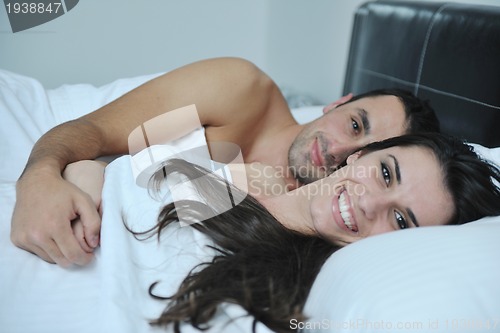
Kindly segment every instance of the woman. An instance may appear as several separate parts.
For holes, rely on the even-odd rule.
[[[399,229],[440,224],[459,224],[475,220],[481,217],[500,214],[500,191],[493,181],[500,181],[500,173],[497,167],[480,160],[470,147],[459,141],[441,135],[428,134],[394,138],[369,145],[359,152],[349,157],[346,167],[338,170],[329,177],[276,197],[261,196],[257,199],[232,189],[233,195],[245,197],[232,209],[218,208],[219,196],[227,193],[227,183],[216,176],[202,177],[208,175],[201,168],[177,161],[167,161],[163,171],[168,175],[181,174],[189,179],[198,179],[197,191],[204,202],[186,201],[167,204],[160,213],[157,226],[135,235],[150,236],[179,221],[180,215],[204,222],[190,225],[211,238],[218,253],[212,261],[201,265],[186,278],[176,293],[167,299],[171,301],[162,315],[152,324],[163,325],[174,324],[177,329],[183,321],[201,329],[207,325],[221,303],[227,302],[241,305],[258,321],[262,322],[275,331],[290,331],[290,319],[300,319],[305,300],[316,275],[326,258],[342,245],[368,236]],[[205,219],[206,208],[212,211],[211,218]],[[152,296],[154,284],[150,290]]]

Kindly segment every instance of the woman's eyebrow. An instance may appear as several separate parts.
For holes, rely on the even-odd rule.
[[[401,174],[398,160],[397,159],[394,155],[390,154],[388,156],[392,158],[394,162],[394,166],[396,177],[397,182],[400,186],[401,182]],[[406,210],[407,214],[413,223],[416,227],[419,227],[419,225],[413,212],[410,208],[406,208]]]
[[[419,227],[419,224],[418,224],[415,216],[413,212],[410,208],[406,208],[407,214],[413,223],[416,227]]]
[[[398,184],[401,184],[401,174],[399,165],[398,161],[394,155],[390,154],[388,156],[392,158],[394,162],[394,167],[396,175],[396,177]]]

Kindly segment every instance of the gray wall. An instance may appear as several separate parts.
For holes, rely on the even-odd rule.
[[[341,94],[354,10],[365,0],[211,0],[81,0],[75,8],[63,16],[40,26],[15,34],[11,32],[4,6],[0,11],[0,68],[38,78],[48,89],[67,83],[89,83],[101,85],[119,78],[166,71],[200,59],[222,56],[238,56],[251,60],[264,70],[281,86],[312,96],[322,104],[337,98]],[[464,2],[500,5],[500,0],[469,0]]]

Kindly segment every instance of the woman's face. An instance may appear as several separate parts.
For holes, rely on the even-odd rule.
[[[348,160],[348,165],[322,180],[301,188],[309,192],[311,221],[313,230],[322,237],[331,241],[342,244],[350,243],[356,240],[370,236],[400,229],[446,224],[452,217],[454,212],[454,205],[450,194],[444,185],[442,172],[439,163],[430,150],[420,147],[393,147],[387,149],[363,154],[351,155]]]

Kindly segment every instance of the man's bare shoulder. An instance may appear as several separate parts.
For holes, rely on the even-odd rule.
[[[194,66],[192,70],[199,70],[210,76],[214,87],[218,87],[217,91],[212,91],[212,99],[211,110],[201,110],[204,117],[207,117],[205,124],[209,126],[229,126],[256,120],[266,116],[271,112],[276,112],[279,110],[276,101],[282,98],[281,93],[273,80],[265,73],[253,63],[241,58],[218,58],[204,61],[200,63],[200,67]],[[281,108],[281,112],[290,112],[288,110]]]
[[[234,138],[240,136],[250,138],[258,132],[275,130],[279,126],[293,120],[290,110],[279,88],[271,78],[254,64],[246,60],[237,58],[219,58],[205,61],[201,65],[203,71],[211,73],[214,85],[220,86],[219,92],[214,94],[220,101],[213,101],[211,110],[206,109],[200,110],[204,118],[204,127],[212,128],[212,132],[224,132],[216,135],[220,140],[220,135]]]

